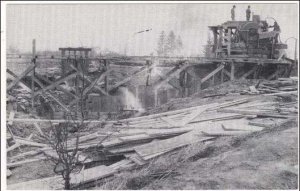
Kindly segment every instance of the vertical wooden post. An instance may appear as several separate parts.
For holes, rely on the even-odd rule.
[[[235,78],[234,73],[235,75],[235,67],[234,62],[231,62],[231,73],[230,80],[234,80]]]
[[[218,48],[218,49],[222,48],[223,36],[223,28],[220,28],[219,35]]]
[[[108,88],[109,85],[108,82],[108,75],[106,75],[104,80],[105,84],[105,91],[108,93],[109,86]],[[106,72],[109,68],[109,60],[104,59],[106,60],[104,60],[104,66]]]
[[[213,32],[214,43],[213,50],[214,54],[217,49],[217,45],[218,41],[217,36],[217,29],[215,28],[214,27]]]
[[[138,84],[135,88],[135,96],[138,103],[139,101],[139,88]]]
[[[222,69],[221,72],[221,85],[224,81],[224,69]]]
[[[185,73],[184,78],[184,97],[188,97],[188,86],[187,88],[188,80],[188,74],[185,70],[184,72]]]
[[[294,59],[296,63],[297,57],[297,44],[298,40],[296,38],[295,41],[295,46]]]
[[[35,66],[34,69],[32,70],[31,81],[31,103],[32,111],[34,111],[34,92],[35,86],[34,86],[35,70]],[[32,61],[34,65],[36,65],[36,41],[37,40],[33,39],[32,44],[32,54],[33,58]]]
[[[158,90],[156,87],[154,90],[154,96],[155,108],[158,104]]]
[[[82,100],[82,98],[80,94],[79,87],[79,74],[77,71],[75,79],[75,93],[80,99],[77,101],[76,106],[76,118],[79,119],[79,104],[83,104],[79,102],[83,101]],[[78,65],[76,57],[76,55],[75,55],[74,60],[75,63],[74,64],[78,71]],[[74,53],[75,54],[75,51]]]
[[[232,29],[228,28],[227,39],[227,50],[228,58],[231,54],[231,30]]]

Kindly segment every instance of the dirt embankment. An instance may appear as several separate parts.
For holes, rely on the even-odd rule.
[[[250,134],[236,137],[221,137],[209,144],[203,144],[199,143],[173,152],[158,158],[156,161],[141,169],[122,173],[96,188],[115,189],[170,189],[174,190],[187,189],[298,189],[298,134],[297,121],[289,121],[279,126]]]

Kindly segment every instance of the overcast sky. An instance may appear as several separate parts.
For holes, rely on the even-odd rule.
[[[184,53],[187,55],[196,55],[200,53],[207,39],[208,31],[207,26],[220,24],[230,19],[230,10],[233,4],[144,4],[83,4],[23,5],[7,5],[7,21],[6,25],[7,45],[16,47],[23,51],[31,51],[32,39],[36,38],[38,50],[58,50],[59,47],[76,47],[80,46],[89,47],[98,47],[98,50],[102,50],[107,49],[119,52],[124,52],[125,47],[129,55],[148,55],[155,51],[159,33],[163,30],[167,32],[173,30],[176,35],[180,35],[182,39],[184,47]],[[297,4],[251,4],[251,8],[254,14],[260,14],[262,19],[269,17],[275,18],[281,27],[282,32],[281,37],[282,42],[290,36],[298,37],[298,8]],[[236,4],[236,20],[245,20],[245,10],[249,4]],[[147,29],[152,28],[150,32],[138,34],[133,36],[135,32]],[[294,42],[290,39],[289,44],[293,53]],[[272,19],[268,20],[272,25]]]

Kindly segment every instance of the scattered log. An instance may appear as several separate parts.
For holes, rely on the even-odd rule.
[[[51,177],[40,179],[9,185],[6,187],[10,190],[63,190],[64,186],[63,185],[63,178],[60,176],[53,176],[55,177]],[[99,179],[107,177],[113,175],[116,171],[112,168],[108,166],[102,166],[99,166],[84,170],[77,174],[71,174],[71,187],[75,187],[84,184],[95,181]]]
[[[161,153],[169,152],[170,151],[193,143],[202,141],[210,139],[209,137],[204,137],[202,136],[194,130],[188,133],[172,138],[164,140],[153,142],[139,146],[135,147],[135,151],[145,160],[147,160],[153,157],[157,156]]]
[[[7,168],[11,168],[19,166],[30,163],[35,162],[46,159],[46,157],[40,157],[42,158],[35,159],[31,159],[18,162],[11,163],[7,163]]]
[[[6,152],[9,152],[21,146],[21,144],[20,143],[16,143],[10,147],[9,146],[6,150]]]
[[[38,147],[47,147],[47,144],[37,143],[38,142],[29,141],[25,139],[19,138],[15,138],[16,143],[17,143],[25,145],[33,146]]]
[[[12,172],[8,169],[6,169],[6,177],[10,177],[12,174]]]

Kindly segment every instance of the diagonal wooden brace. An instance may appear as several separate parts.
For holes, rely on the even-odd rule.
[[[56,87],[63,82],[73,78],[76,77],[77,73],[78,72],[75,72],[71,74],[58,80],[54,82],[50,85],[34,93],[34,96],[38,95],[43,91],[49,90],[54,88]]]
[[[21,74],[21,75],[16,78],[12,83],[8,85],[7,90],[7,91],[11,90],[14,86],[20,82],[20,80],[33,70],[36,66],[37,65],[32,64],[22,73]]]

